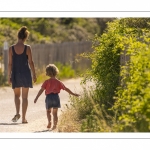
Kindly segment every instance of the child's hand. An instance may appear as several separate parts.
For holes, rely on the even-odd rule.
[[[75,93],[74,96],[75,96],[79,97],[80,95]]]
[[[34,102],[35,104],[37,101],[37,99],[35,99]]]

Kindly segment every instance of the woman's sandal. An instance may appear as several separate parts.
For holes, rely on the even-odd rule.
[[[49,122],[47,126],[47,128],[51,128],[51,122]]]
[[[17,122],[20,117],[20,114],[17,114],[17,116],[16,114],[12,120],[13,122]]]
[[[21,124],[27,124],[28,123],[27,120],[25,120],[21,122],[23,123]]]

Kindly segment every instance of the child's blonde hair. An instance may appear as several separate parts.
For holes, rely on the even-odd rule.
[[[53,64],[50,64],[46,66],[46,74],[51,77],[52,76],[56,76],[59,72],[58,68]]]

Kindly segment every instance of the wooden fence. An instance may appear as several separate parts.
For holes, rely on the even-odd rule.
[[[92,50],[92,43],[87,41],[82,41],[84,42],[66,42],[62,43],[46,44],[39,44],[31,45],[32,49],[33,59],[35,66],[35,68],[39,71],[43,71],[44,68],[45,70],[46,65],[48,65],[50,63],[54,63],[59,62],[64,65],[67,64],[71,65],[73,69],[75,69],[82,70],[87,68],[90,67],[91,63],[89,59],[79,57],[79,55],[85,52],[91,52]],[[4,63],[6,62],[6,58],[4,61],[4,52],[2,47],[0,47],[0,54],[1,54],[0,58],[2,58],[0,61],[0,67],[6,75],[7,77],[7,67],[8,63]],[[7,52],[8,54],[8,49]]]
[[[82,69],[90,66],[91,64],[92,63],[88,60],[87,59],[79,57],[79,54],[86,52],[91,52],[92,50],[92,43],[87,41],[83,41],[85,42],[67,42],[63,43],[47,44],[43,44],[31,45],[32,49],[33,58],[35,65],[36,68],[41,69],[46,68],[44,67],[50,63],[54,63],[59,62],[63,64],[69,64],[71,65],[73,69]]]
[[[126,76],[129,76],[128,70],[129,72],[129,65],[127,68],[126,63],[130,61],[130,55],[127,55],[127,53],[125,49],[123,52],[122,50],[122,53],[120,55],[120,66],[123,67],[124,66],[125,67],[126,65],[127,72]],[[121,75],[119,79],[119,84],[121,85],[122,84],[122,86],[125,86],[126,85],[125,82],[122,81],[122,83],[121,83],[122,77]]]
[[[128,62],[130,60],[130,56],[126,54],[126,50],[124,50],[120,55],[120,65],[123,66],[127,63],[125,62]]]
[[[69,64],[71,65],[73,69],[79,69],[81,70],[90,66],[91,64],[90,60],[84,58],[78,57],[81,54],[85,52],[91,52],[92,50],[92,43],[88,41],[84,41],[82,42],[69,42],[50,44],[39,44],[31,45],[32,49],[33,58],[36,69],[41,70],[43,70],[44,67],[50,63],[54,63],[59,62],[63,64]],[[123,66],[124,66],[127,61],[129,61],[130,57],[129,55],[126,55],[126,51],[122,51],[124,52],[120,55],[120,65]],[[0,47],[0,52],[2,59],[3,57],[3,48]],[[0,60],[0,68],[2,68],[4,61],[2,60]],[[120,78],[121,80],[121,77]]]

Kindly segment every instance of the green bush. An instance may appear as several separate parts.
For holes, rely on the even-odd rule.
[[[54,64],[58,67],[59,71],[58,78],[60,79],[71,78],[75,77],[75,70],[72,69],[71,65],[67,64],[64,65],[59,62],[57,62]]]
[[[123,47],[123,45],[121,43],[121,35],[117,34],[118,32],[118,21],[114,21],[113,23],[109,24],[108,23],[108,28],[106,33],[104,33],[101,37],[95,36],[95,38],[93,40],[93,44],[92,46],[94,50],[93,51],[91,54],[88,54],[84,57],[87,57],[91,59],[92,63],[92,67],[87,73],[85,76],[85,78],[86,80],[90,78],[92,78],[94,81],[96,85],[96,93],[99,95],[98,98],[97,102],[100,106],[103,105],[106,107],[106,111],[107,110],[112,107],[113,103],[114,105],[114,101],[113,97],[115,94],[116,89],[119,84],[120,63],[120,52]]]
[[[83,86],[83,91],[81,92],[81,96],[77,98],[72,96],[70,98],[70,102],[71,108],[69,108],[76,111],[77,120],[78,119],[81,123],[81,124],[79,132],[103,132],[110,131],[110,125],[109,123],[105,121],[105,117],[111,117],[107,115],[104,116],[104,110],[103,106],[101,107],[96,103],[98,98],[97,96],[98,96],[94,90],[94,86],[86,87],[84,84]],[[112,118],[111,120],[113,120]]]
[[[58,67],[59,71],[59,74],[57,76],[58,79],[67,79],[76,77],[75,70],[73,70],[71,66],[68,64],[64,65],[59,62],[55,62],[57,63],[53,63]],[[37,70],[37,82],[36,83],[38,84],[44,81],[50,77],[46,76],[45,69],[44,67],[43,70]]]
[[[106,129],[110,128],[110,131],[139,132],[150,132],[150,98],[149,94],[150,88],[150,45],[149,47],[150,40],[149,23],[150,23],[148,18],[132,18],[127,18],[123,19],[118,19],[113,22],[108,24],[108,27],[101,37],[95,36],[93,43],[93,52],[90,54],[84,54],[83,56],[92,59],[92,69],[87,71],[84,82],[86,83],[87,80],[91,79],[95,82],[96,87],[93,92],[96,97],[92,97],[92,102],[94,99],[94,104],[90,101],[89,103],[83,102],[85,107],[90,105],[91,109],[85,110],[87,115],[83,122],[83,126],[84,131],[109,131]],[[125,66],[120,66],[120,54],[125,53],[125,50],[127,55],[130,55],[130,61],[125,64]],[[103,130],[100,128],[101,126],[100,121],[106,122],[108,128]],[[95,110],[95,105],[100,112],[92,113],[96,111]],[[94,127],[98,125],[99,124],[99,128],[95,129]],[[88,114],[86,111],[88,110]]]
[[[0,69],[0,86],[6,85],[6,79],[3,74],[2,69]]]
[[[93,38],[93,37],[96,33],[100,35],[101,24],[104,28],[106,28],[106,23],[107,21],[111,21],[113,19],[106,18],[105,17],[103,21],[103,18],[99,18],[97,22],[97,18],[0,18],[0,36],[1,40],[0,43],[0,47],[4,46],[3,45],[4,40],[8,40],[9,45],[15,44],[14,43],[17,39],[17,33],[18,29],[22,26],[27,26],[30,32],[30,35],[28,40],[28,44],[47,43],[59,43],[71,41],[84,41],[90,39],[88,38]],[[99,25],[99,21],[102,23],[100,24]]]
[[[101,132],[112,131],[111,126],[113,126],[114,122],[114,117],[113,119],[114,112],[110,109],[114,104],[114,100],[115,92],[119,84],[120,62],[120,53],[123,47],[121,43],[122,37],[121,39],[121,34],[118,34],[118,30],[123,30],[119,28],[119,20],[117,20],[108,25],[108,28],[105,33],[101,36],[100,37],[96,35],[92,42],[92,46],[94,52],[86,54],[88,53],[83,54],[83,57],[85,57],[91,60],[92,64],[91,69],[87,70],[87,71],[84,77],[83,83],[85,83],[89,80],[93,80],[91,81],[94,82],[95,86],[91,91],[91,88],[90,96],[88,96],[88,92],[85,92],[84,98],[82,98],[83,100],[80,105],[78,111],[80,115],[84,114],[84,119],[81,129],[83,130],[81,131],[96,132]],[[80,106],[84,105],[84,109]]]
[[[125,86],[118,87],[117,95],[117,100],[114,106],[114,110],[116,111],[118,124],[117,126],[117,130],[119,131],[123,131],[130,132],[128,131],[137,132],[146,132],[150,131],[150,97],[149,93],[150,89],[150,44],[149,46],[150,39],[149,32],[147,35],[147,31],[143,30],[141,30],[144,36],[140,36],[140,41],[138,37],[134,38],[130,38],[130,42],[128,39],[128,45],[127,52],[130,56],[130,60],[126,65],[126,67],[123,67],[121,72],[122,80],[122,85],[124,85]]]

